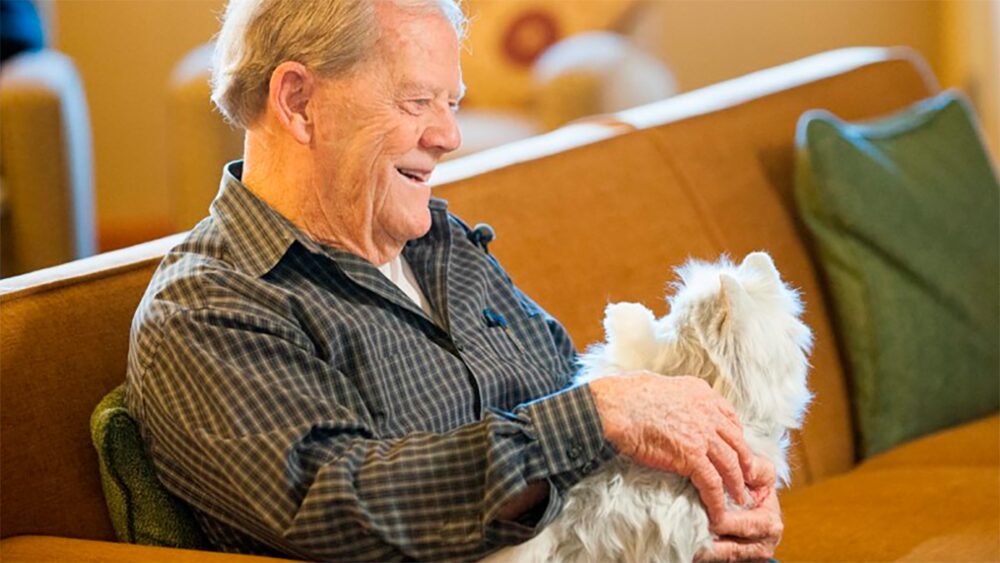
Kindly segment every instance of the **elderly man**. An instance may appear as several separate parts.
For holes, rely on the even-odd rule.
[[[470,240],[467,227],[430,194],[427,181],[440,158],[461,143],[453,114],[463,93],[458,50],[465,20],[452,0],[258,0],[231,2],[218,38],[213,99],[229,120],[246,129],[244,160],[227,165],[210,216],[164,259],[135,315],[126,393],[162,482],[192,507],[208,537],[222,550],[341,560],[474,559],[534,535],[559,512],[564,492],[614,454],[628,455],[641,464],[690,476],[702,494],[719,540],[707,558],[767,558],[779,539],[781,526],[770,467],[749,454],[732,410],[700,380],[636,373],[569,388],[576,365],[574,349],[564,329],[514,286],[496,261]],[[752,511],[726,512],[724,491],[742,500],[746,486],[768,499]]]

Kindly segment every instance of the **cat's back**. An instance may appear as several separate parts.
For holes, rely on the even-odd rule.
[[[690,561],[696,551],[710,543],[707,514],[701,504],[697,492],[686,479],[677,475],[649,469],[620,458],[610,463],[569,490],[563,512],[551,526],[555,561]]]

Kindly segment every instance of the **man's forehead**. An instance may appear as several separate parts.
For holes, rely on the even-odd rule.
[[[427,13],[417,13],[406,10],[392,2],[378,2],[378,12],[382,33],[379,41],[383,63],[387,63],[390,73],[396,76],[394,81],[399,89],[405,92],[434,92],[448,91],[449,97],[462,98],[465,92],[465,86],[461,76],[460,60],[457,55],[458,39],[452,26],[444,15],[435,11]],[[457,71],[458,91],[454,91],[450,78],[453,71]],[[452,48],[456,50],[453,63],[450,57]],[[439,82],[442,77],[450,77],[446,83]],[[455,64],[455,68],[449,68],[449,64]]]

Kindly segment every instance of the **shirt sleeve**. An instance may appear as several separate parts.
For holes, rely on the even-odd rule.
[[[309,559],[389,560],[407,558],[426,560],[478,558],[500,547],[527,540],[559,512],[563,491],[610,456],[590,392],[585,386],[571,388],[517,407],[511,412],[488,410],[482,420],[440,434],[419,432],[388,440],[379,435],[349,374],[339,372],[316,356],[308,336],[290,321],[261,310],[212,308],[175,311],[158,327],[159,341],[145,366],[129,376],[130,404],[140,423],[159,476],[169,490],[201,512],[252,537],[278,551]],[[545,515],[533,526],[497,519],[499,509],[537,479],[551,483]]]

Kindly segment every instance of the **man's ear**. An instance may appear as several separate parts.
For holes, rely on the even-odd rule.
[[[312,139],[314,123],[311,117],[309,103],[316,90],[316,78],[303,64],[287,61],[277,66],[270,77],[268,103],[269,109],[283,128],[302,144],[309,144]]]

